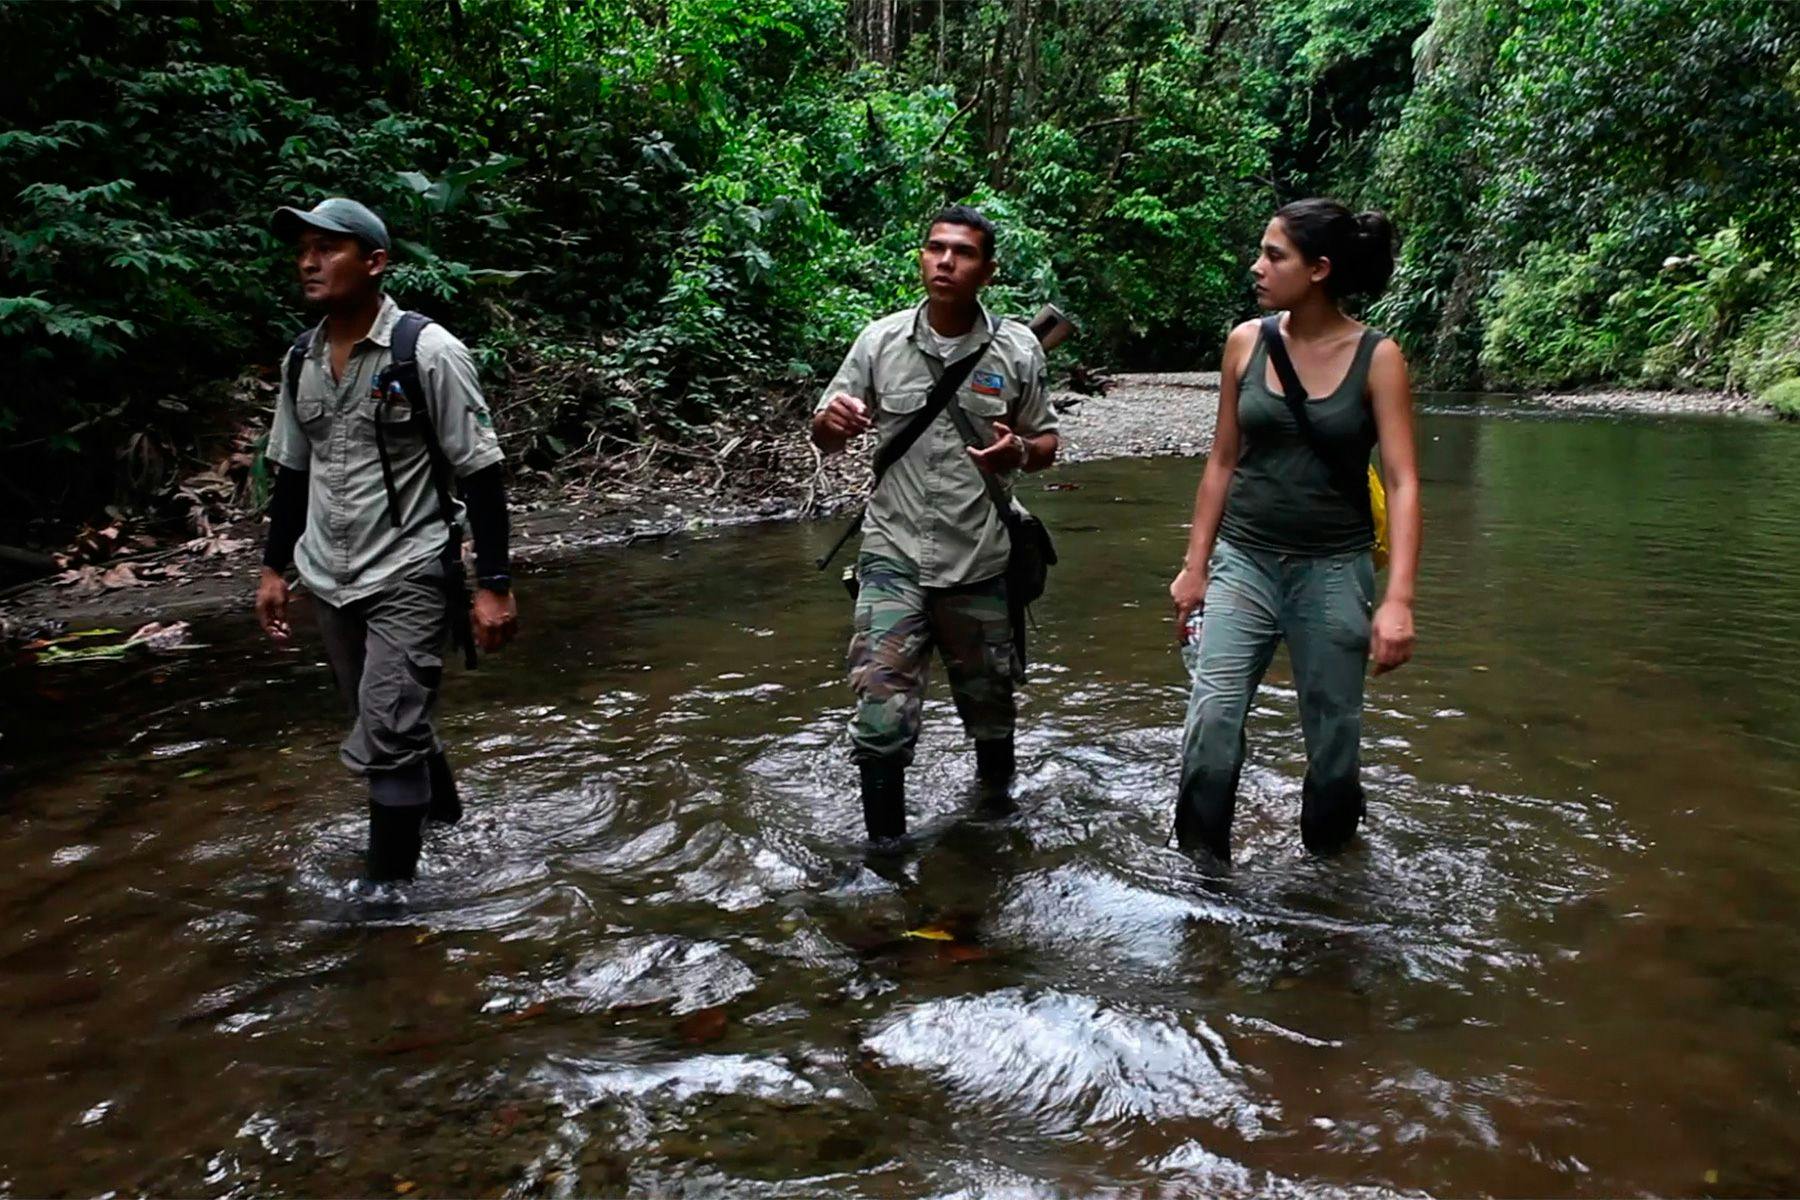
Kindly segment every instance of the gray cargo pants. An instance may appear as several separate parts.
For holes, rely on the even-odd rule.
[[[443,563],[434,562],[379,594],[338,607],[320,603],[316,606],[324,645],[337,685],[349,706],[354,723],[341,746],[340,758],[351,770],[366,777],[375,803],[399,806],[426,805],[431,798],[427,758],[440,748],[432,721],[443,677],[442,651],[450,633]]]
[[[1227,860],[1237,787],[1246,752],[1245,724],[1252,699],[1280,641],[1288,643],[1309,765],[1302,786],[1301,833],[1307,849],[1323,853],[1347,843],[1363,816],[1364,798],[1359,779],[1360,734],[1375,582],[1369,552],[1312,557],[1241,548],[1220,537],[1212,554],[1185,728],[1175,833],[1182,846],[1202,845]]]

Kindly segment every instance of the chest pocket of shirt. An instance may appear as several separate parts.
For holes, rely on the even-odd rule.
[[[1017,389],[1001,371],[994,369],[991,358],[975,367],[959,392],[958,401],[967,413],[991,420],[1003,417],[1008,411],[1010,402],[1017,395]]]
[[[878,404],[883,411],[897,415],[903,416],[917,412],[925,403],[927,396],[927,390],[916,387],[902,387],[885,390],[879,393]]]
[[[377,427],[375,431],[385,443],[390,454],[407,454],[421,447],[422,441],[408,400],[398,388],[391,388],[381,398],[371,395],[362,406],[363,415]]]
[[[304,432],[310,437],[314,437],[323,432],[327,426],[327,406],[323,397],[316,396],[308,397],[303,393],[295,398],[295,415]]]

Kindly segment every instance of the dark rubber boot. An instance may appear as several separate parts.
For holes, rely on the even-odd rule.
[[[980,801],[984,807],[993,808],[1010,807],[1009,786],[1016,769],[1014,738],[1009,736],[995,739],[980,739],[976,740],[977,788]]]
[[[871,843],[884,844],[896,842],[906,834],[906,820],[904,794],[904,766],[899,762],[879,760],[860,763],[862,805],[866,830]]]
[[[428,819],[447,825],[455,825],[463,818],[463,810],[456,782],[443,750],[433,752],[427,760],[431,795],[429,806]]]
[[[1365,800],[1359,780],[1352,778],[1321,786],[1308,774],[1303,783],[1301,826],[1303,845],[1312,854],[1328,855],[1344,848],[1352,839],[1365,813]]]
[[[1014,738],[1008,737],[976,740],[977,776],[983,785],[1004,787],[1012,778],[1016,768]]]
[[[1221,779],[1199,772],[1183,781],[1177,800],[1174,828],[1175,841],[1180,849],[1190,854],[1205,850],[1226,864],[1231,860],[1230,835],[1234,815],[1238,776],[1234,772],[1229,778]]]
[[[423,827],[427,805],[386,805],[369,801],[369,833],[366,860],[367,877],[373,883],[414,880],[422,846]]]

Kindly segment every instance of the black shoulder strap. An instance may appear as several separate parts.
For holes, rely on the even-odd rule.
[[[1015,515],[1010,501],[997,479],[971,463],[971,468],[977,471],[1002,523],[1010,532]],[[952,419],[966,445],[975,450],[986,449],[990,444],[975,427],[967,412],[959,406],[951,410]]]
[[[888,469],[901,459],[924,432],[946,408],[950,399],[966,379],[991,342],[991,335],[974,350],[940,370],[925,403],[912,420],[881,448],[874,461],[874,473],[876,486]]]
[[[1281,383],[1285,398],[1304,436],[1311,444],[1313,432],[1305,408],[1307,395],[1285,346],[1285,341],[1280,329],[1280,314],[1271,314],[1260,321],[1260,330],[1267,354]]]
[[[416,358],[418,341],[422,330],[432,322],[430,318],[416,312],[404,311],[397,319],[390,336],[390,361],[384,371],[384,382],[401,384],[415,410],[422,406],[423,398]]]
[[[903,457],[944,410],[952,397],[990,345],[997,326],[990,325],[987,338],[976,348],[953,363],[941,368],[934,366],[935,382],[924,404],[911,420],[877,451],[873,465],[873,476],[868,499],[838,539],[816,562],[817,569],[823,570],[844,546],[861,528],[867,513],[868,503],[887,471]],[[928,359],[934,365],[938,360]]]
[[[1001,487],[997,479],[970,464],[978,473],[991,501],[994,505],[1002,523],[1010,532],[1015,515],[1010,499]],[[975,427],[967,412],[959,406],[951,410],[952,420],[966,445],[975,450],[986,449],[990,443]]]
[[[300,332],[294,340],[287,354],[284,366],[284,378],[286,389],[290,402],[297,404],[297,387],[300,373],[305,357],[309,351],[315,335],[316,327],[308,327]]]
[[[406,311],[400,315],[391,334],[390,361],[383,374],[383,388],[398,385],[408,399],[412,420],[425,445],[431,466],[431,478],[439,500],[441,516],[460,546],[460,529],[455,522],[451,489],[454,473],[437,435],[419,374],[416,354],[420,333],[432,322],[430,318],[414,311]]]
[[[1280,314],[1273,314],[1261,319],[1260,328],[1263,343],[1283,389],[1284,397],[1304,440],[1325,464],[1335,487],[1361,512],[1369,514],[1372,525],[1371,503],[1365,472],[1367,464],[1349,464],[1333,459],[1318,441],[1307,408],[1308,398],[1287,350],[1280,328]],[[1360,342],[1351,370],[1364,350]]]

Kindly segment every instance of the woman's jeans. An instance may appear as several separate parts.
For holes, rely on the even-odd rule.
[[[1181,778],[1175,825],[1177,844],[1188,850],[1203,847],[1228,861],[1237,787],[1246,752],[1245,724],[1251,701],[1280,640],[1289,646],[1309,764],[1302,791],[1301,833],[1305,846],[1316,854],[1338,849],[1353,835],[1365,808],[1358,773],[1364,674],[1369,651],[1374,587],[1373,565],[1367,551],[1333,556],[1309,556],[1240,548],[1220,538],[1211,557],[1198,648],[1190,659],[1193,681],[1185,725]]]

